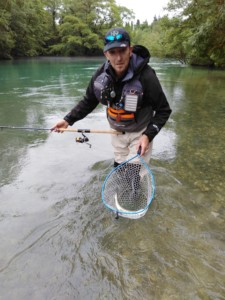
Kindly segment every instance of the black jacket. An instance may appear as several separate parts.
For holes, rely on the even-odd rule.
[[[110,123],[110,126],[114,129],[127,132],[138,132],[147,127],[147,129],[142,133],[147,135],[150,141],[152,140],[165,124],[171,113],[170,107],[155,72],[148,64],[150,57],[150,53],[145,47],[137,45],[133,49],[133,54],[131,58],[128,70],[124,77],[118,81],[117,81],[112,68],[109,62],[104,63],[96,72],[93,76],[87,88],[85,97],[63,118],[71,125],[75,122],[81,120],[96,108],[100,101],[96,97],[94,91],[94,83],[96,78],[103,72],[107,72],[111,77],[114,82],[114,86],[116,91],[116,94],[120,96],[124,85],[135,76],[138,76],[139,80],[142,84],[143,92],[142,106],[136,113],[136,123],[131,126],[124,127],[116,126]]]

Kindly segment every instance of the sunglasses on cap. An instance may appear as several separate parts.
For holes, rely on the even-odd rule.
[[[105,44],[110,43],[108,42],[119,41],[128,41],[128,39],[122,34],[118,34],[114,36],[113,35],[109,35],[105,37]]]

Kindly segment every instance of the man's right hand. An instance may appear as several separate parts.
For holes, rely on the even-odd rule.
[[[63,119],[61,120],[59,120],[51,129],[51,131],[58,132],[62,132],[60,133],[64,132],[59,130],[61,128],[67,128],[69,126],[68,122]]]

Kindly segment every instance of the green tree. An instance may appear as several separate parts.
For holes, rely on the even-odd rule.
[[[49,13],[51,17],[52,21],[51,23],[53,25],[51,26],[53,34],[57,34],[57,21],[60,17],[60,12],[63,5],[63,0],[47,0],[45,1],[44,2],[45,8]]]
[[[189,55],[188,50],[188,41],[191,35],[191,31],[190,30],[179,17],[167,18],[169,17],[163,17],[163,18],[159,20],[160,29],[161,33],[161,55],[167,57],[175,58],[179,60],[183,63],[187,63]]]
[[[6,0],[5,2],[1,1],[0,6],[0,58],[4,58],[50,54],[78,55],[89,55],[102,53],[103,42],[102,42],[104,34],[108,29],[114,26],[122,26],[126,23],[126,28],[132,29],[128,23],[134,16],[133,12],[125,7],[116,5],[115,0],[41,0]]]
[[[8,2],[4,3],[0,3],[0,59],[4,58],[9,58],[11,57],[10,52],[11,54],[11,49],[13,48],[15,43],[14,40],[13,36],[13,32],[10,27],[11,14],[10,13],[10,3],[6,3]]]
[[[48,17],[48,13],[43,8],[43,4],[41,0],[28,0],[24,1],[20,0],[15,0],[12,5],[11,10],[11,18],[10,27],[14,34],[15,47],[12,50],[12,56],[32,56],[40,54],[44,45],[45,41],[48,37],[49,33],[47,29]]]
[[[48,39],[50,33],[49,30],[49,24],[50,20],[48,11],[44,9],[44,5],[43,0],[8,0],[3,4],[2,2],[0,5],[0,58],[6,58],[24,56],[32,56],[41,54],[44,50],[45,41]]]
[[[61,11],[61,15],[58,28],[60,38],[60,42],[50,47],[50,53],[62,55],[92,55],[102,53],[103,39],[106,30],[114,26],[122,26],[123,23],[121,17],[122,16],[128,20],[132,15],[131,11],[123,7],[116,5],[115,0],[86,0],[88,1],[79,0],[75,1],[71,0],[65,0],[64,5]]]
[[[146,21],[142,24],[139,22],[136,23],[135,29],[132,35],[133,39],[132,37],[133,44],[140,44],[144,46],[150,50],[151,56],[155,56],[159,57],[164,56],[164,51],[163,42],[162,44],[164,32],[161,27],[160,20],[155,19],[150,26]]]
[[[171,0],[167,9],[174,11],[178,11],[179,13],[178,17],[180,21],[180,32],[176,32],[175,28],[169,33],[173,43],[177,39],[179,39],[185,52],[186,56],[191,64],[200,64],[220,66],[225,66],[225,37],[224,33],[225,25],[225,5],[224,0],[193,0],[191,1]]]
[[[89,52],[94,50],[102,47],[102,44],[97,34],[93,33],[87,24],[77,17],[69,15],[64,18],[63,22],[59,28],[59,34],[61,38],[61,42],[51,47],[51,53],[67,55],[86,55],[91,53]]]

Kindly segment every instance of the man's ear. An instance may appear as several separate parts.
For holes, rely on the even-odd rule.
[[[108,51],[104,52],[104,55],[108,61],[108,54],[107,56],[108,52],[106,52]]]

